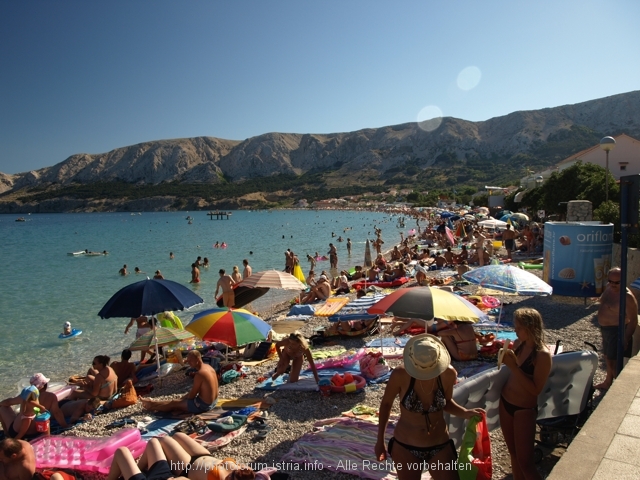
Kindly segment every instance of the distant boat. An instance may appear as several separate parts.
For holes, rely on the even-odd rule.
[[[79,251],[77,252],[70,252],[66,255],[73,256],[81,256],[85,255],[85,251]]]
[[[20,217],[15,220],[17,222],[26,222],[26,219],[24,217]]]

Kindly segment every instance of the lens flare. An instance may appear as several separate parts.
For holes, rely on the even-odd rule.
[[[425,107],[418,113],[417,118],[417,123],[420,128],[425,131],[428,132],[434,131],[436,129],[441,125],[442,121],[443,114],[440,108],[434,105],[430,105]]]
[[[478,85],[480,81],[482,76],[481,72],[479,68],[474,66],[470,66],[463,69],[458,75],[457,80],[457,84],[460,89],[466,91],[472,90],[474,88]]]

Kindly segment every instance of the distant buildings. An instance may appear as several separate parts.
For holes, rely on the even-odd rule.
[[[622,176],[640,174],[640,141],[633,138],[625,134],[621,134],[613,137],[616,141],[616,145],[614,149],[609,152],[609,171],[617,181]],[[547,181],[553,172],[559,172],[569,168],[579,161],[595,164],[600,166],[606,168],[606,153],[601,149],[599,143],[567,158],[551,168],[544,171],[531,174],[521,179],[521,185],[527,189],[535,187],[537,183],[536,180]]]

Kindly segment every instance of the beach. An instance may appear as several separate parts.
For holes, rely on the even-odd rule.
[[[312,431],[315,422],[336,417],[358,405],[365,405],[378,410],[386,384],[368,386],[361,394],[334,394],[323,398],[318,392],[282,391],[267,392],[255,389],[258,378],[273,370],[277,361],[273,360],[250,368],[245,378],[220,387],[219,398],[272,398],[275,402],[268,410],[268,422],[273,427],[264,440],[256,440],[254,431],[249,430],[213,455],[221,458],[232,457],[244,464],[279,465],[292,479],[349,478],[354,476],[327,470],[303,470],[281,460],[303,435]],[[600,346],[601,340],[595,317],[598,308],[579,299],[564,297],[530,297],[497,294],[504,306],[506,319],[510,319],[515,309],[522,306],[532,307],[540,311],[545,322],[546,344],[553,345],[560,339],[565,351],[589,349],[584,342]],[[101,436],[111,434],[118,430],[104,428],[119,419],[132,418],[143,425],[150,415],[138,404],[96,417],[93,421],[79,425],[64,434],[76,436]],[[156,380],[150,398],[169,399],[178,398],[190,390],[192,382],[181,370],[170,374],[160,382]],[[494,478],[509,478],[510,460],[500,430],[491,433]],[[272,303],[271,299],[260,308],[260,313],[266,321],[282,320],[290,306],[288,301]],[[331,345],[320,346],[313,350],[328,350],[341,346],[347,349],[358,349],[375,336],[351,338],[336,338]],[[317,329],[327,325],[327,319],[312,316],[300,330],[307,337],[311,337]],[[549,472],[563,451],[559,447],[538,466],[544,475]],[[87,368],[80,361],[66,366],[73,373],[81,373]],[[604,369],[601,361],[593,383],[599,383],[604,377]],[[388,220],[383,224],[383,239],[393,222]],[[391,367],[401,365],[402,361],[392,359],[388,361]],[[464,368],[464,362],[452,362],[456,369]],[[472,294],[476,291],[476,286],[462,287]],[[111,323],[111,328],[123,328],[120,323]],[[392,413],[399,413],[397,399]],[[596,405],[601,394],[596,392],[594,398]],[[411,281],[401,288],[413,286],[415,282]],[[391,237],[386,245],[391,246],[395,243]],[[389,237],[398,233],[395,228]],[[430,272],[429,277],[435,276],[437,272]]]
[[[358,405],[365,405],[376,409],[380,406],[385,384],[368,386],[364,393],[356,395],[336,394],[324,398],[317,392],[281,391],[267,392],[255,389],[259,377],[274,369],[276,361],[272,360],[261,365],[252,367],[246,378],[220,387],[219,398],[263,398],[268,395],[277,401],[268,410],[268,422],[274,427],[265,440],[255,441],[253,432],[249,431],[234,440],[213,456],[231,457],[242,463],[275,465],[296,468],[282,463],[282,458],[295,444],[300,437],[313,430],[313,425],[318,421],[336,417]],[[510,318],[514,310],[523,306],[535,308],[543,315],[547,343],[552,345],[561,339],[565,351],[589,349],[583,342],[590,342],[597,346],[601,343],[600,334],[595,322],[596,306],[585,307],[583,299],[505,295],[496,297],[505,303],[506,318]],[[76,427],[71,433],[80,436],[92,436],[104,434],[103,427],[118,419],[131,417],[137,421],[143,421],[149,414],[138,404],[97,418],[92,422]],[[510,478],[510,460],[500,429],[491,433],[494,479]],[[190,389],[191,383],[180,371],[166,377],[161,388],[157,388],[149,397],[164,399],[178,398]],[[303,470],[288,470],[291,479],[312,479],[337,478],[346,480],[355,477],[346,473],[338,473],[327,470]],[[357,349],[378,336],[370,336],[365,338],[339,339],[332,345],[322,346],[318,349],[335,349],[338,345],[350,349]],[[539,467],[544,476],[549,473],[563,452],[564,448],[557,448],[552,454],[545,457]],[[312,317],[300,331],[309,338],[317,328],[328,324],[325,318]],[[268,320],[281,319],[290,308],[283,303]],[[594,379],[594,384],[604,379],[604,368],[601,362]],[[389,360],[390,367],[401,365],[402,360]],[[457,369],[464,368],[464,362],[451,362]],[[601,394],[597,391],[594,395],[594,405],[598,404]],[[400,413],[397,399],[392,413]]]

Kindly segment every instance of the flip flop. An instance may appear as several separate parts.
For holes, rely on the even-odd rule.
[[[119,420],[113,422],[105,427],[106,428],[119,428],[124,427],[127,425],[133,425],[137,424],[137,421],[131,418],[127,418]]]
[[[255,441],[260,441],[266,439],[268,434],[273,430],[273,427],[266,425],[254,438]]]

